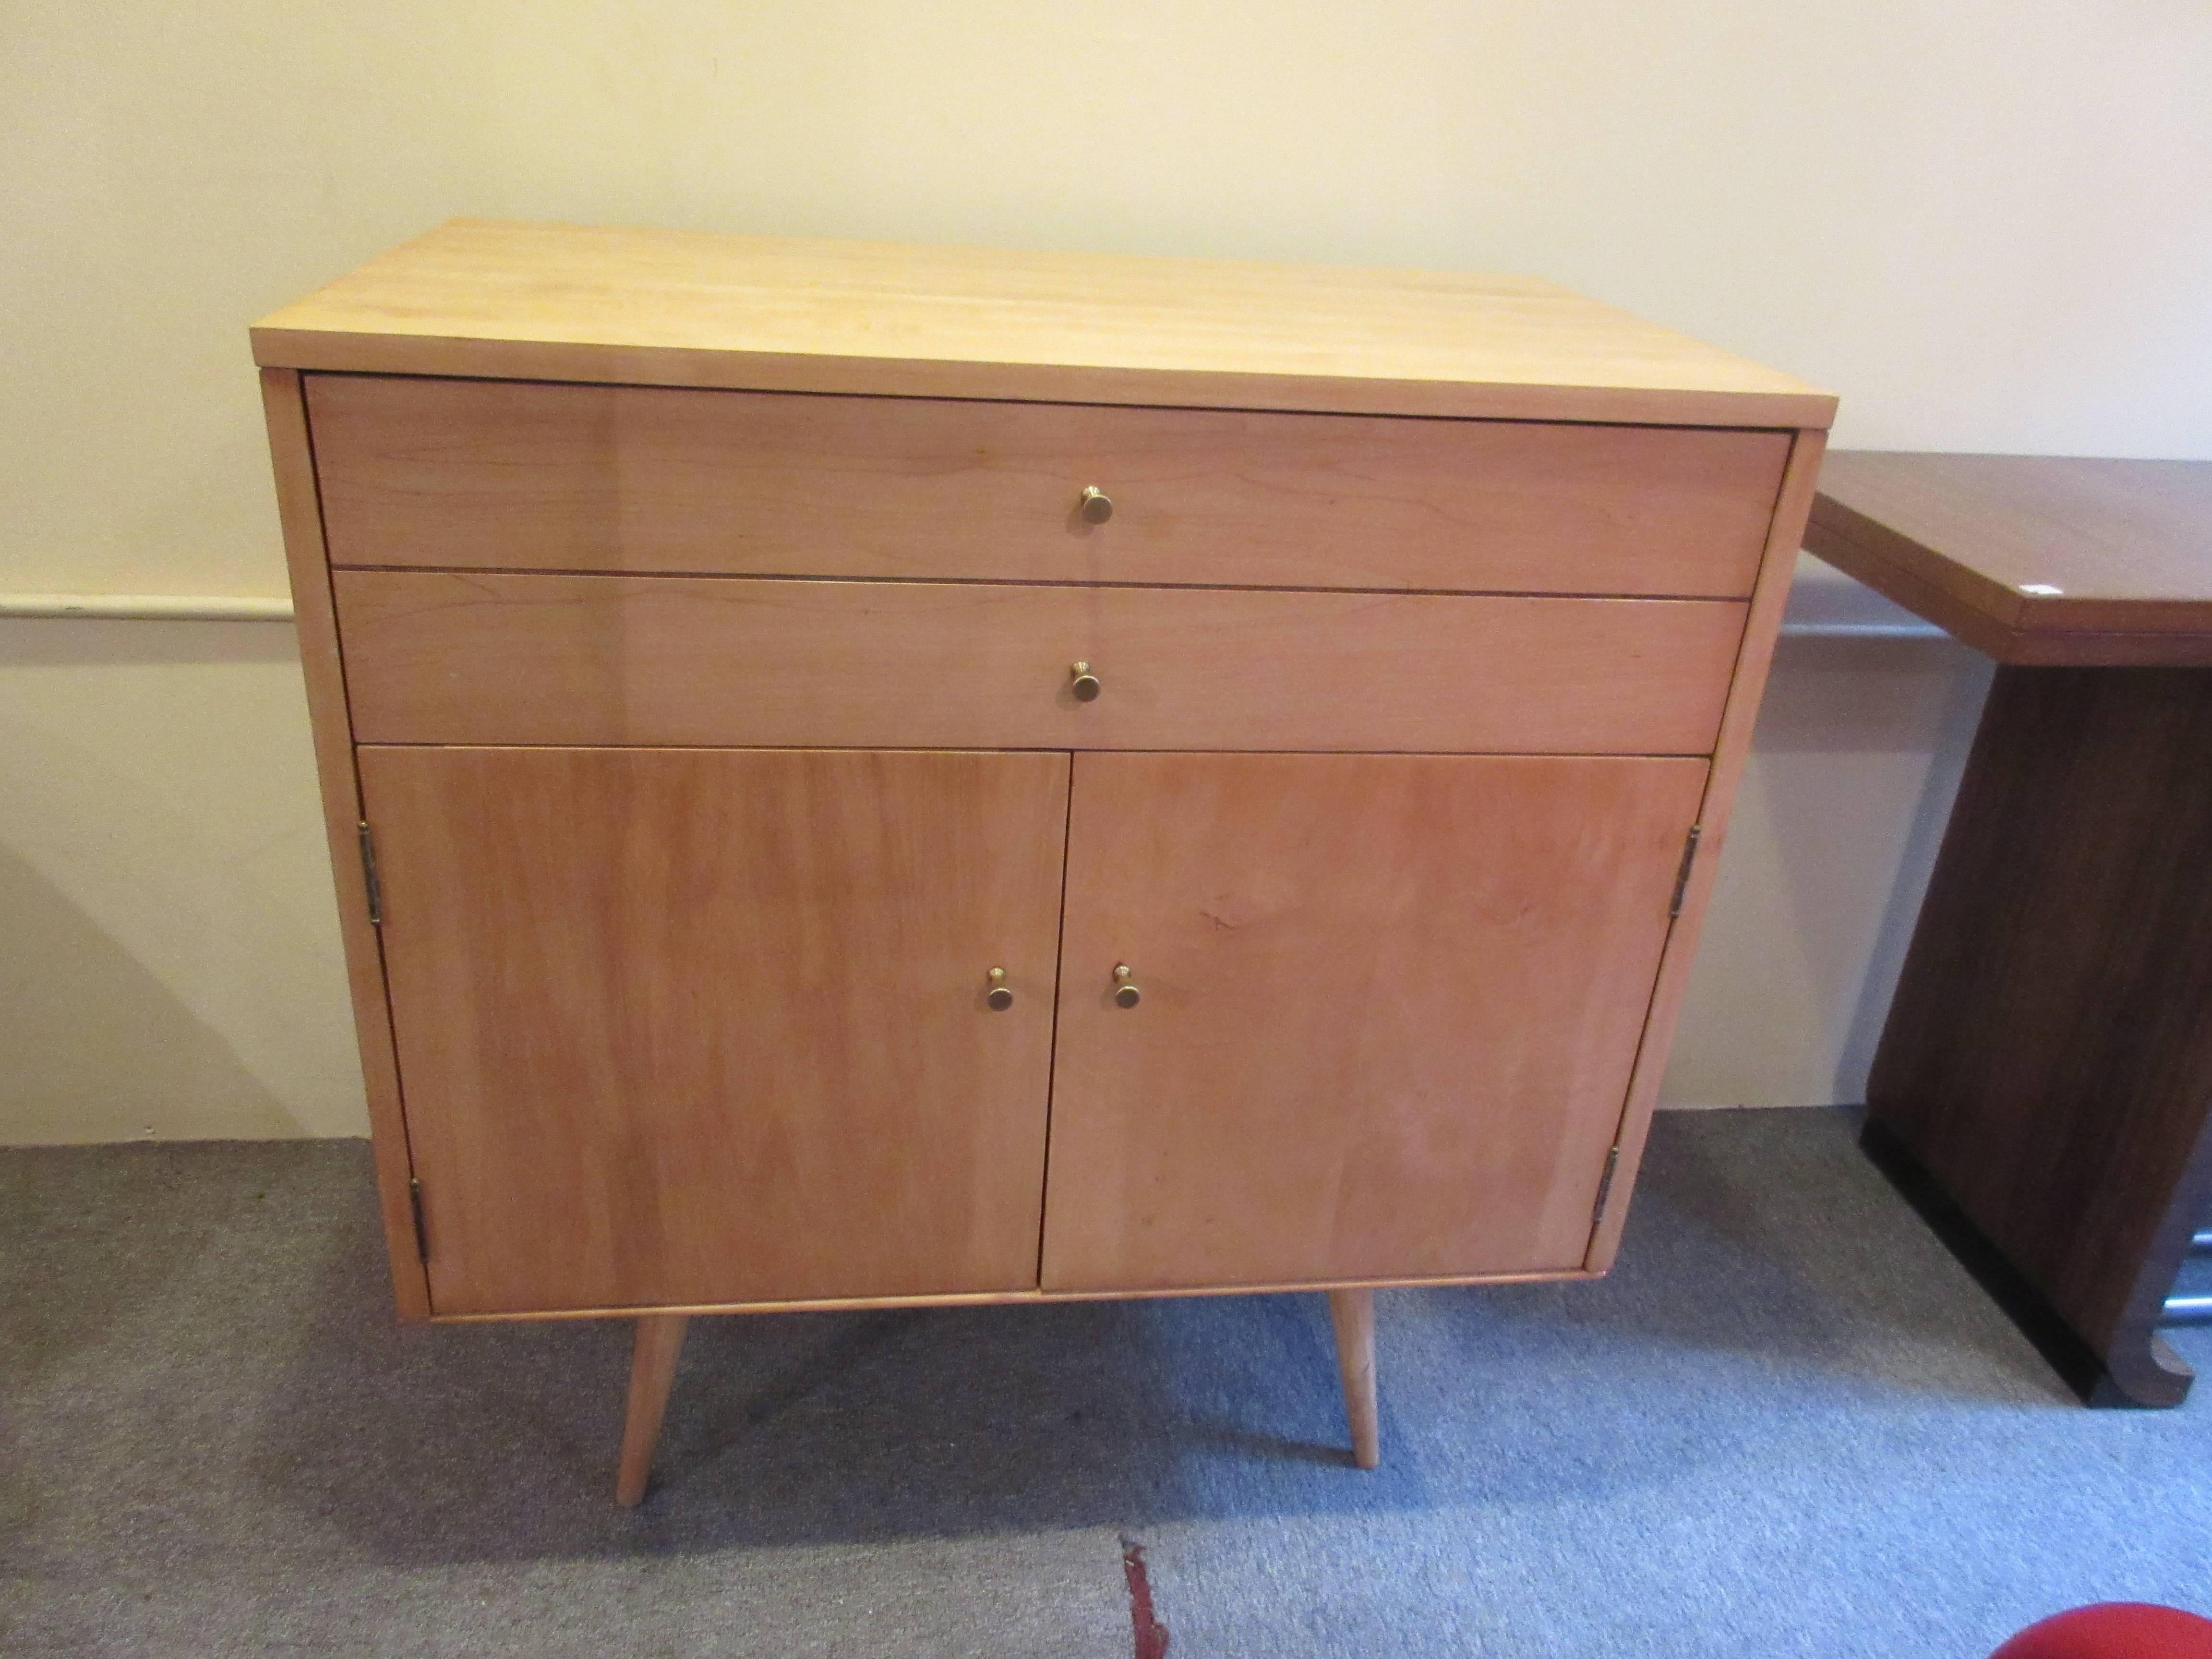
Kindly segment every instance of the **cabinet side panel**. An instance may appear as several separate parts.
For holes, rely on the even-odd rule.
[[[1783,479],[1759,577],[1751,603],[1699,817],[1700,841],[1664,954],[1620,1128],[1615,1174],[1609,1197],[1594,1232],[1585,1267],[1595,1273],[1608,1270],[1618,1251],[1634,1182],[1718,865],[1817,484],[1826,434],[1820,429],[1798,433]]]
[[[428,1318],[428,1282],[418,1255],[409,1186],[411,1173],[392,1042],[380,940],[371,917],[359,839],[361,810],[343,667],[339,649],[301,377],[289,369],[261,371],[264,404],[325,821],[354,1017],[367,1094],[380,1202],[398,1316],[408,1322]]]

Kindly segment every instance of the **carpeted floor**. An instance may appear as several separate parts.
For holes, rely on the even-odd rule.
[[[2159,1599],[2212,1613],[2212,1391],[2172,1413],[2082,1411],[1856,1153],[1843,1113],[1802,1111],[1662,1115],[1620,1269],[1603,1285],[1387,1295],[1378,1302],[1384,1467],[1369,1476],[1349,1467],[1325,1311],[1319,1296],[701,1322],[679,1373],[653,1498],[629,1515],[609,1504],[628,1332],[599,1324],[398,1330],[391,1324],[361,1143],[241,1143],[0,1152],[0,1654],[1129,1656],[1134,1649],[1122,1543],[1141,1543],[1175,1659],[1213,1656],[1975,1659],[2033,1618],[2089,1599]],[[2175,1343],[2212,1367],[2212,1332]]]

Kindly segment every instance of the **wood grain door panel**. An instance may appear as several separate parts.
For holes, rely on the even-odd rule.
[[[382,878],[385,948],[409,1141],[425,1200],[432,1305],[441,1315],[1022,1290],[1035,1285],[1068,762],[1065,755],[364,749],[359,764]],[[986,973],[1005,966],[1014,1006],[988,1010]]]
[[[1704,761],[1672,759],[1085,754],[1075,758],[1042,1282],[1048,1291],[1277,1284],[1574,1270],[1583,1261],[1601,1174],[1619,1122],[1668,922],[1668,902],[1707,773]],[[1129,964],[1142,1001],[1122,1009],[1112,995],[1115,965]]]
[[[350,570],[334,579],[354,727],[362,741],[386,743],[1383,750],[1703,754],[1712,747],[1742,630],[1745,606],[1724,601],[1501,598]],[[1070,664],[1087,661],[1104,688],[1091,702],[1072,696]]]
[[[1003,580],[1742,598],[1750,592],[1790,441],[1786,433],[839,396],[315,374],[307,383],[331,555],[337,565]],[[1074,509],[1088,484],[1109,493],[1111,520],[1087,524]]]

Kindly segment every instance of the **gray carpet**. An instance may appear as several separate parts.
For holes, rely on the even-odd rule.
[[[1370,1476],[1349,1468],[1322,1299],[1316,1296],[701,1322],[683,1361],[653,1498],[629,1515],[608,1502],[627,1352],[623,1327],[586,1324],[398,1331],[391,1324],[362,1144],[246,1143],[0,1152],[0,1652],[128,1654],[1128,1656],[1133,1650],[1121,1540],[1142,1543],[1173,1656],[1478,1655],[1514,1659],[1981,1656],[2021,1624],[2081,1601],[2137,1597],[2212,1611],[2212,1389],[2177,1413],[2082,1411],[1859,1157],[1839,1112],[1662,1115],[1619,1271],[1602,1285],[1386,1295],[1378,1304],[1385,1467]],[[2212,1332],[2176,1339],[2195,1364],[2212,1367]]]

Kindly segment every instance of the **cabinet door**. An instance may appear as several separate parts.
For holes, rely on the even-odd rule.
[[[1581,1265],[1668,930],[1670,896],[1706,775],[1702,759],[1081,754],[1074,769],[1042,1273],[1047,1290],[1167,1288],[1573,1270]],[[1140,1000],[1118,1006],[1115,965],[1127,964]]]
[[[362,748],[359,763],[383,882],[385,951],[410,1147],[422,1188],[433,1308],[441,1315],[1016,1290],[1035,1285],[1068,763],[1066,755]],[[987,972],[1003,966],[1012,1006],[990,1009]]]

